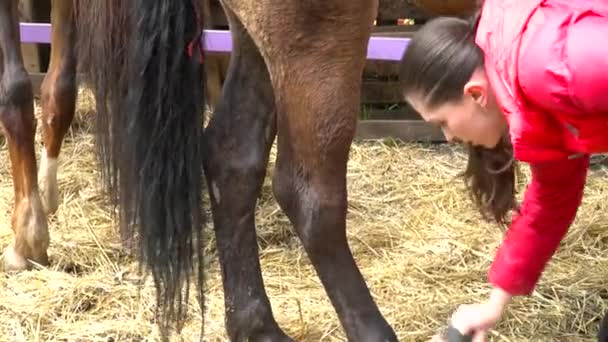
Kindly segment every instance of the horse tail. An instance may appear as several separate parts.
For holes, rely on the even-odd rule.
[[[196,277],[201,309],[203,305],[203,243],[202,228],[205,221],[202,206],[203,177],[202,142],[204,98],[201,38],[203,20],[199,0],[152,1],[148,0],[109,0],[101,1],[79,0],[76,9],[78,37],[77,48],[80,70],[96,95],[97,116],[96,129],[98,151],[106,183],[118,208],[121,230],[135,241],[141,267],[152,273],[157,295],[157,313],[162,334],[166,337],[172,321],[178,322],[178,331],[182,328],[188,302],[189,284],[192,277]]]

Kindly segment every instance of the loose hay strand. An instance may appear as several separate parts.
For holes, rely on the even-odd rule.
[[[466,156],[460,148],[444,145],[405,144],[388,140],[354,143],[347,174],[349,197],[347,224],[349,244],[376,301],[401,341],[425,341],[442,328],[457,305],[485,300],[490,290],[486,279],[487,271],[502,235],[498,227],[481,220],[464,192],[462,182],[455,178],[465,165]],[[0,341],[105,341],[158,340],[154,311],[154,289],[149,279],[139,279],[135,262],[121,248],[107,197],[101,192],[100,173],[94,154],[92,128],[93,103],[89,93],[81,91],[76,119],[66,138],[59,161],[60,209],[49,218],[52,266],[14,275],[0,274]],[[532,296],[516,299],[505,318],[491,333],[492,341],[593,341],[602,312],[606,311],[608,255],[608,233],[605,228],[608,216],[606,169],[599,159],[591,169],[585,197],[576,220]],[[273,149],[256,216],[263,276],[276,319],[282,328],[298,341],[345,341],[345,336],[326,294],[289,222],[272,197],[271,176],[277,151]],[[223,294],[212,229],[207,227],[211,239],[205,249],[208,258],[206,332],[205,341],[226,341]],[[0,152],[0,248],[6,247],[14,238],[9,226],[13,197],[6,146]],[[184,341],[198,340],[201,322],[198,304],[191,302],[188,321],[182,335]],[[530,174],[525,168],[524,185]]]

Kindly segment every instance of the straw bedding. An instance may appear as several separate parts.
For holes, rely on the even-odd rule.
[[[464,192],[461,182],[454,179],[464,166],[466,158],[459,148],[445,145],[431,146],[375,141],[354,143],[348,170],[349,205],[347,223],[350,246],[381,310],[402,341],[424,341],[444,326],[449,315],[458,304],[483,300],[488,293],[486,273],[502,233],[495,225],[481,221]],[[92,99],[84,93],[80,97],[77,117],[66,139],[59,163],[60,209],[50,218],[52,267],[18,274],[0,274],[0,341],[151,341],[159,339],[153,319],[154,293],[150,280],[137,278],[135,262],[120,248],[106,198],[100,191],[100,173],[95,160],[92,133]],[[608,215],[606,169],[598,162],[591,172],[583,205],[575,223],[532,296],[517,299],[506,317],[490,335],[496,341],[592,341],[601,315],[606,309],[608,262]],[[346,338],[321,285],[287,219],[273,200],[270,179],[267,177],[258,206],[257,221],[263,276],[276,318],[285,331],[299,341],[342,341]],[[225,341],[222,288],[212,231],[209,227],[207,292],[204,341]],[[0,248],[6,247],[13,238],[9,227],[13,196],[7,151],[4,141],[0,141]],[[184,341],[198,340],[200,332],[200,311],[196,302],[192,302],[189,321],[181,336]]]

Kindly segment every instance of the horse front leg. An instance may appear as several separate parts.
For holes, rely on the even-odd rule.
[[[599,330],[597,336],[597,341],[600,342],[608,342],[608,313],[606,313],[600,323]]]
[[[13,179],[15,202],[11,223],[15,236],[14,243],[6,248],[4,255],[5,270],[24,270],[31,266],[30,261],[44,265],[48,264],[47,249],[50,241],[47,223],[40,198],[37,184],[35,150],[34,143],[36,125],[35,121],[32,85],[27,72],[24,68],[20,45],[20,37],[17,7],[18,0],[0,1],[0,75],[2,76],[0,84],[0,122],[8,143]]]
[[[234,41],[234,48],[223,93],[205,133],[205,172],[210,192],[213,218],[225,296],[226,327],[230,341],[290,341],[289,337],[280,329],[274,318],[264,286],[260,266],[255,227],[255,209],[257,199],[261,191],[269,156],[269,151],[274,139],[276,130],[274,99],[267,69],[262,58],[247,33],[233,15],[229,14]]]
[[[42,122],[44,147],[41,156],[41,162],[38,176],[40,184],[43,205],[46,213],[53,213],[58,209],[59,195],[57,181],[57,164],[62,142],[70,126],[75,114],[76,90],[76,70],[74,18],[72,14],[73,6],[73,0],[53,1],[51,14],[52,32],[52,44],[49,68],[41,87]]]

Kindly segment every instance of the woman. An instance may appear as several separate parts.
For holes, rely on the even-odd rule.
[[[475,334],[475,340],[485,340],[486,332],[498,322],[512,297],[531,293],[546,266],[574,219],[583,195],[590,154],[608,151],[608,39],[604,36],[608,31],[608,2],[585,0],[485,0],[474,24],[455,18],[440,18],[430,21],[414,36],[403,57],[400,77],[404,96],[426,121],[439,125],[448,140],[458,140],[470,145],[469,162],[464,177],[474,200],[482,213],[504,224],[508,213],[515,209],[505,238],[498,250],[489,272],[489,281],[494,287],[486,303],[461,306],[452,317],[451,324],[463,333]],[[515,202],[515,160],[529,163],[532,176],[520,207]]]

